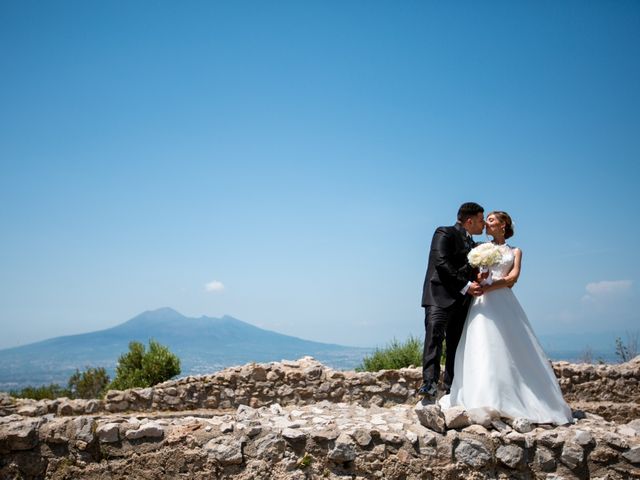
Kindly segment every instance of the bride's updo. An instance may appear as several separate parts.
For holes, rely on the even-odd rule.
[[[505,239],[511,238],[514,234],[513,222],[509,214],[503,211],[494,211],[488,214],[490,215],[494,215],[499,221],[505,225]]]

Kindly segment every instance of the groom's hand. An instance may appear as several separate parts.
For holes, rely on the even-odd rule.
[[[469,287],[467,291],[467,293],[473,296],[480,296],[483,294],[483,290],[481,285],[477,282],[472,282]]]

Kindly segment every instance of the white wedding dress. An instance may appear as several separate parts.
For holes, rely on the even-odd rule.
[[[455,357],[454,378],[449,395],[443,396],[439,402],[442,407],[461,406],[468,410],[475,409],[496,410],[504,417],[523,417],[535,423],[553,423],[558,425],[572,422],[572,411],[564,400],[558,383],[551,366],[531,327],[524,311],[510,288],[500,288],[475,298],[469,310]],[[511,270],[514,260],[513,249],[506,245],[499,246],[503,257],[499,264],[490,268],[492,279],[502,278]]]

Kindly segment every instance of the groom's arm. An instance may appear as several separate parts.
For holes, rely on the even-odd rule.
[[[431,254],[434,261],[434,265],[439,277],[443,284],[451,286],[456,291],[461,292],[468,284],[469,280],[468,276],[467,265],[461,269],[457,268],[453,265],[452,260],[455,256],[456,252],[456,243],[454,234],[442,226],[435,231],[432,241],[431,248]]]

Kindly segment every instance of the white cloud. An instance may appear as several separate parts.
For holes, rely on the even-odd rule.
[[[585,302],[605,301],[625,293],[631,289],[632,284],[632,280],[619,280],[615,281],[606,281],[594,282],[587,284],[585,288],[587,293],[583,296],[582,300]]]
[[[208,292],[220,292],[224,290],[225,288],[224,284],[222,282],[215,280],[205,284],[205,290]]]

